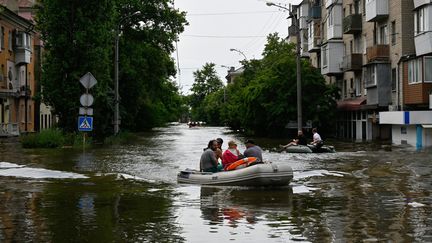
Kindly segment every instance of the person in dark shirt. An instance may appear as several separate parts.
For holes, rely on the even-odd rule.
[[[257,162],[263,162],[262,154],[262,150],[258,145],[257,146],[253,140],[250,139],[245,142],[246,148],[246,149],[243,154],[245,158],[246,157],[255,157],[257,158]]]
[[[289,143],[280,147],[285,148],[287,148],[291,146],[303,145],[307,145],[307,141],[306,138],[301,130],[299,130],[298,133],[297,137],[294,139]]]

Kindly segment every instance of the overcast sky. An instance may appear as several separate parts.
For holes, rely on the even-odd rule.
[[[270,33],[278,32],[280,37],[286,37],[288,28],[287,12],[280,10],[276,7],[268,7],[265,0],[175,0],[175,7],[183,11],[187,12],[187,18],[189,25],[185,27],[185,31],[180,36],[180,40],[178,43],[178,61],[180,68],[180,75],[177,74],[176,80],[182,88],[183,93],[188,94],[193,82],[193,72],[200,68],[207,62],[215,63],[218,74],[225,84],[226,82],[225,77],[227,73],[227,68],[222,66],[230,66],[239,67],[239,61],[244,59],[243,55],[234,51],[229,50],[233,48],[243,52],[247,59],[259,59],[266,42],[266,36]],[[302,0],[281,0],[273,2],[288,7],[289,3],[294,4],[298,4]],[[177,61],[177,56],[175,52],[173,55]]]

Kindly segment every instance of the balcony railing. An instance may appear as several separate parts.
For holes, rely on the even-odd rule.
[[[388,61],[390,54],[390,50],[389,45],[383,44],[379,44],[369,47],[367,47],[366,51],[368,63],[369,62],[380,60],[383,61]]]
[[[362,18],[361,14],[353,14],[348,16],[343,19],[343,33],[346,34],[353,34],[360,33],[362,30]]]
[[[361,71],[363,62],[362,59],[362,54],[351,54],[343,57],[342,66],[343,71]]]

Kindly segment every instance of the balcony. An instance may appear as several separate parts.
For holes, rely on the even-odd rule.
[[[353,14],[348,16],[343,19],[343,33],[346,34],[356,34],[361,32],[362,30],[362,18],[361,14]]]
[[[4,137],[17,136],[19,135],[18,124],[16,123],[0,123],[0,137]]]
[[[432,31],[425,31],[427,32],[423,32],[414,36],[414,40],[415,44],[416,55],[419,56],[432,53]]]
[[[389,1],[387,0],[370,0],[370,1],[366,3],[366,21],[369,22],[374,22],[379,21],[388,17],[389,13]]]
[[[343,71],[361,71],[363,62],[362,61],[362,54],[356,54],[352,53],[354,54],[347,55],[343,57],[342,66]]]
[[[309,9],[309,18],[312,19],[317,19],[321,18],[321,6],[311,6]]]
[[[309,21],[308,32],[309,30],[308,47],[308,51],[311,52],[318,52],[320,51],[321,39],[321,35],[320,20]]]
[[[328,40],[335,39],[340,39],[343,37],[342,26],[343,14],[342,5],[334,5],[329,12],[329,16],[327,22],[327,38]]]
[[[20,88],[20,90],[19,95],[23,97],[30,97],[31,95],[31,90],[29,85],[22,85]]]
[[[321,47],[321,74],[326,75],[332,75],[339,74],[343,72],[341,68],[340,67],[341,60],[343,59],[344,48],[344,44],[342,40],[339,40],[335,41],[329,41],[323,45]]]
[[[15,59],[15,63],[18,65],[25,64],[29,64],[31,60],[32,51],[31,53],[32,40],[31,35],[25,32],[16,32],[15,37],[16,41],[14,45]]]
[[[432,3],[432,1],[430,0],[414,0],[414,9],[415,9],[424,5],[426,5]]]
[[[379,61],[389,61],[390,51],[389,45],[383,44],[379,44],[369,47],[368,46],[366,50],[367,60],[368,62]]]
[[[291,37],[295,37],[297,33],[297,28],[293,25],[292,25],[288,27],[288,36]]]

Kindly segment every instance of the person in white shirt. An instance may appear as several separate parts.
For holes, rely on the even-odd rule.
[[[317,146],[315,147],[319,148],[323,145],[323,141],[317,131],[317,128],[313,128],[312,130],[313,136],[313,142],[312,140],[311,144]]]

